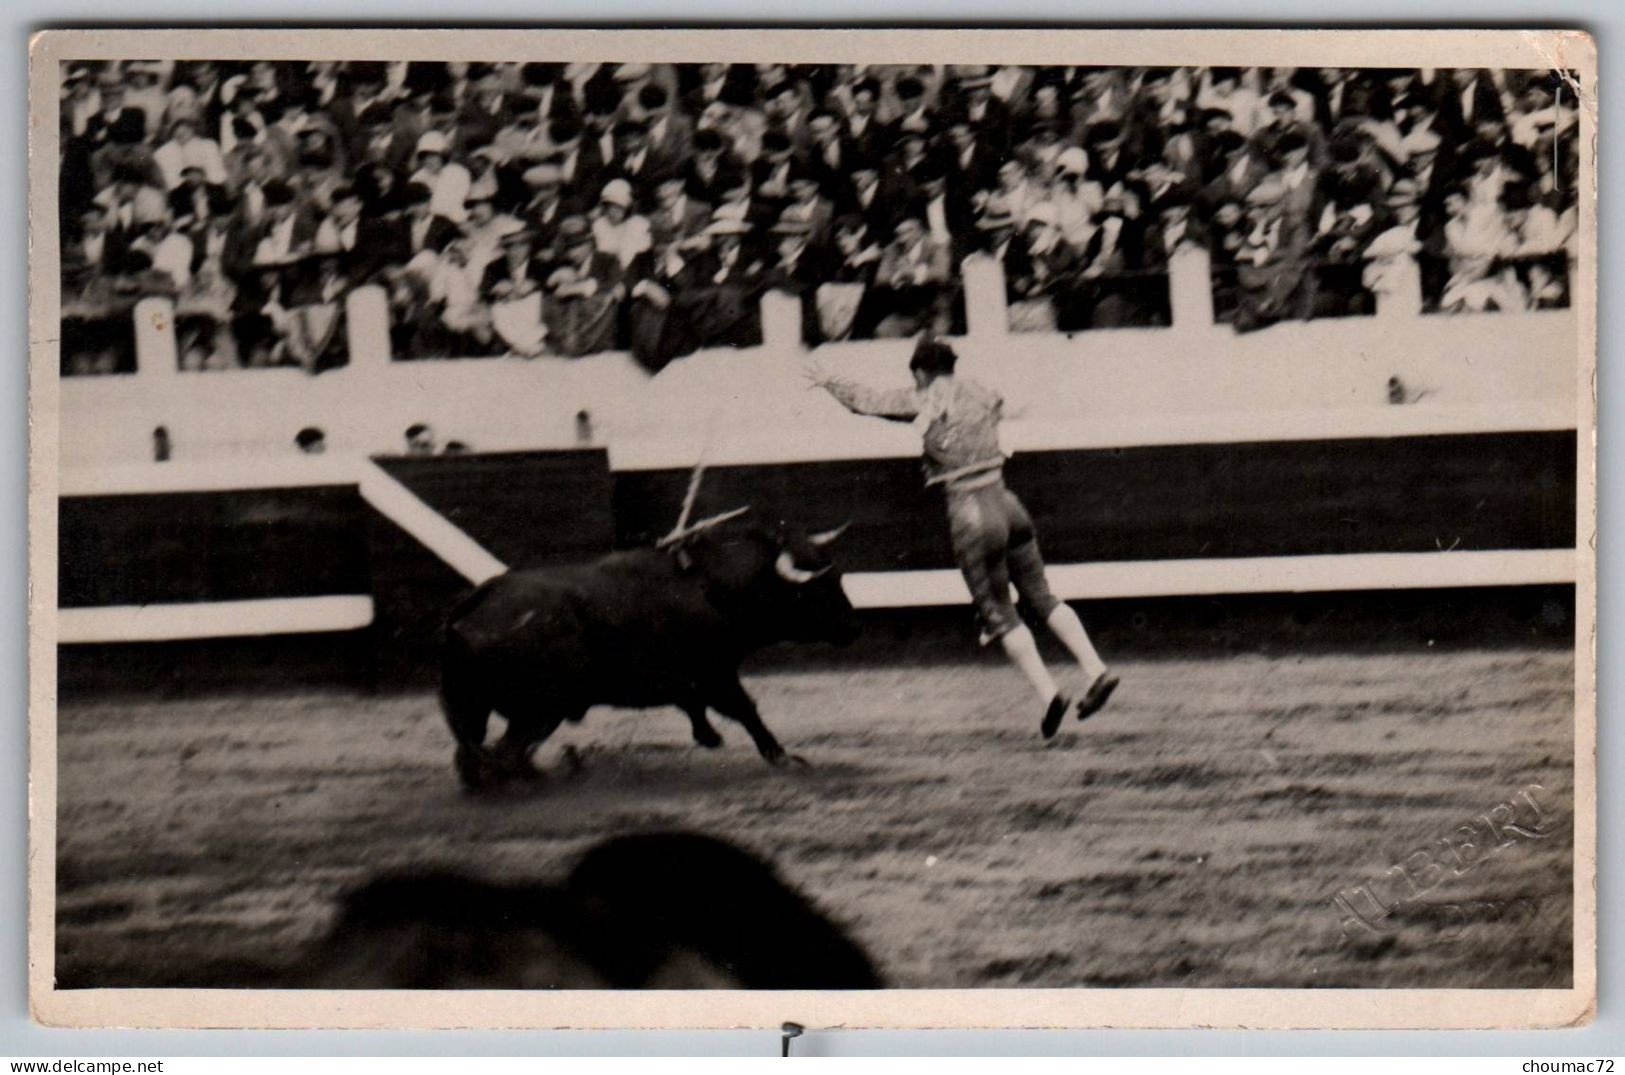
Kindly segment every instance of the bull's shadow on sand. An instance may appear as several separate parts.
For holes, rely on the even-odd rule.
[[[851,784],[882,776],[884,767],[822,757],[817,749],[832,738],[820,735],[807,741],[794,766],[766,767],[745,745],[724,756],[685,745],[658,743],[618,744],[614,746],[564,744],[557,750],[545,749],[536,753],[533,773],[489,784],[472,793],[462,788],[457,797],[474,804],[496,802],[511,805],[531,800],[550,804],[580,796],[633,793],[646,798],[652,793],[685,794],[715,794],[718,779],[726,779],[730,794],[743,795],[755,788],[817,789]]]

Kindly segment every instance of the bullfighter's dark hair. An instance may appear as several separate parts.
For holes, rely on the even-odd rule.
[[[913,353],[910,363],[910,369],[924,372],[932,377],[951,375],[954,371],[958,356],[947,343],[927,336],[920,339]]]

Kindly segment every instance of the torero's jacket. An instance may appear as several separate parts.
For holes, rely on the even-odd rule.
[[[882,390],[835,378],[824,386],[840,403],[856,413],[914,422],[923,432],[926,484],[956,487],[962,482],[997,471],[1006,459],[997,434],[1004,401],[998,392],[975,381],[951,376],[939,376],[923,389],[910,387]]]

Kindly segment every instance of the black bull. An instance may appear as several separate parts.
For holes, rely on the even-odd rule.
[[[721,745],[723,739],[707,719],[708,707],[742,725],[768,763],[794,761],[765,725],[739,680],[738,665],[750,652],[776,641],[851,642],[857,623],[828,550],[836,532],[808,536],[733,525],[697,533],[672,549],[639,548],[576,566],[511,571],[480,586],[454,609],[448,621],[442,683],[443,710],[458,744],[456,763],[462,782],[471,789],[505,777],[531,774],[530,753],[565,721],[580,721],[593,705],[641,708],[675,705],[689,717],[695,742],[710,749]],[[493,747],[483,745],[492,711],[507,719],[506,731]]]

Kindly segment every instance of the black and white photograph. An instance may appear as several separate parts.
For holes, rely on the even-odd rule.
[[[36,1018],[83,1026],[777,1026],[783,994],[852,1026],[1549,1026],[1584,1020],[1595,999],[1595,84],[1591,39],[1557,32],[386,31],[49,31],[31,48],[31,948]]]

